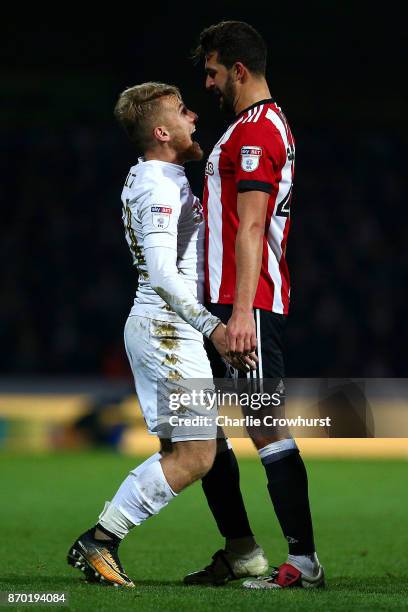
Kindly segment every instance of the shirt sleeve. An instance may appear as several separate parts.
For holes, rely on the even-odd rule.
[[[212,315],[196,298],[186,285],[177,267],[177,238],[178,220],[181,209],[180,199],[175,190],[166,191],[165,196],[160,191],[151,193],[149,197],[139,209],[139,219],[142,225],[142,230],[144,241],[144,253],[151,286],[154,291],[184,320],[208,338],[220,322],[218,318]],[[156,219],[152,215],[159,215]],[[169,197],[170,192],[174,197]]]
[[[155,187],[143,201],[138,210],[138,214],[142,223],[144,243],[144,248],[149,248],[163,246],[173,249],[177,252],[177,234],[178,220],[181,212],[180,191],[176,184],[169,180],[162,180],[160,186]]]
[[[270,127],[263,124],[259,127],[250,123],[241,126],[237,133],[237,137],[234,143],[233,163],[235,164],[235,176],[238,192],[253,190],[262,191],[270,194],[277,175],[285,163],[286,153],[282,139],[278,131],[271,125]]]

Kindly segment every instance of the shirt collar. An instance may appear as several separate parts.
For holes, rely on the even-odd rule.
[[[262,104],[270,104],[275,103],[274,99],[272,98],[268,98],[270,99],[264,99],[256,102],[244,109],[239,113],[236,116],[236,120],[240,117],[245,113],[257,106],[258,106]]]
[[[176,163],[167,162],[159,160],[145,160],[143,156],[138,158],[138,164],[145,164],[162,167],[172,173],[179,175],[185,175],[185,169],[183,165],[175,164]]]

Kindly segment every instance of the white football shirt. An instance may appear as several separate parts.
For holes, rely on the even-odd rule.
[[[197,300],[199,277],[201,285],[203,277],[203,229],[203,215],[200,200],[193,195],[183,166],[156,160],[145,161],[141,157],[137,164],[131,167],[122,192],[123,214],[127,242],[131,251],[134,263],[138,270],[139,282],[131,314],[155,319],[179,322],[185,320],[196,329],[208,337],[219,323],[219,319],[210,314]]]

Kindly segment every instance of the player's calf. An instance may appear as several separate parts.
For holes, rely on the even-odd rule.
[[[139,525],[166,506],[181,490],[204,475],[211,467],[215,454],[215,440],[177,442],[172,445],[171,452],[165,452],[163,456],[157,453],[131,472],[119,488],[111,502],[107,502],[100,516],[97,526],[81,535],[69,549],[67,560],[69,564],[83,572],[88,581],[97,581],[116,586],[134,587],[134,583],[124,571],[118,556],[118,545],[134,526]]]

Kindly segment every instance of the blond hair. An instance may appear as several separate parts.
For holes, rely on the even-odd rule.
[[[122,126],[130,140],[143,152],[147,149],[152,142],[152,130],[154,121],[157,117],[160,106],[160,100],[163,96],[172,95],[181,99],[181,95],[179,90],[176,86],[155,82],[148,82],[125,89],[120,95],[114,110],[114,114],[116,118]]]

